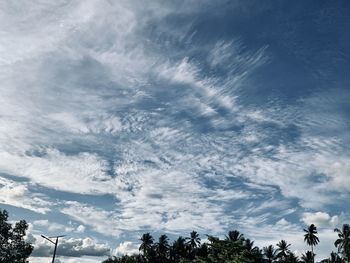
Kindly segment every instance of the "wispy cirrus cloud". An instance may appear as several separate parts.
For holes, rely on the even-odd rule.
[[[33,193],[28,189],[29,184],[27,182],[23,183],[17,182],[0,176],[0,202],[2,203],[9,204],[14,206],[31,210],[38,213],[44,214],[49,211],[52,204],[48,197],[42,194],[38,193]]]

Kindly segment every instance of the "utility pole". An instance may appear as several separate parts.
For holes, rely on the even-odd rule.
[[[47,240],[51,243],[55,245],[54,250],[53,256],[52,263],[54,263],[55,258],[56,254],[57,247],[58,243],[58,239],[62,237],[64,237],[64,235],[57,236],[47,237],[43,235],[40,236]],[[50,239],[54,238],[56,239],[55,242]]]

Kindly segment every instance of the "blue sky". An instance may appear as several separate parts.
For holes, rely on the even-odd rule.
[[[9,211],[13,220],[25,218],[30,224],[30,239],[36,246],[32,262],[46,262],[50,247],[39,235],[65,234],[66,262],[97,262],[110,253],[130,253],[137,249],[138,237],[148,230],[155,236],[166,232],[170,237],[185,235],[191,231],[222,236],[229,230],[238,229],[261,246],[286,239],[299,254],[308,248],[303,243],[302,227],[313,222],[318,226],[321,242],[316,251],[321,259],[335,249],[333,228],[349,221],[350,157],[350,90],[349,1],[152,1],[148,3],[137,1],[1,1],[0,7],[0,206]]]

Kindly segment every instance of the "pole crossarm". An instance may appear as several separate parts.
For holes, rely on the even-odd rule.
[[[47,237],[43,235],[40,236],[42,237],[50,242],[55,245],[54,250],[53,256],[52,263],[54,263],[56,254],[57,247],[58,243],[58,239],[65,236],[66,235],[61,235],[57,236]],[[50,239],[53,238],[55,239],[55,242]]]
[[[54,244],[56,243],[49,238],[43,235],[40,236],[47,240],[53,244]]]

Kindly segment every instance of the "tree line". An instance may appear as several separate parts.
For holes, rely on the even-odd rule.
[[[166,235],[161,235],[156,242],[150,233],[144,233],[140,239],[139,254],[131,255],[125,255],[117,257],[110,257],[102,263],[315,263],[315,248],[320,241],[317,235],[317,230],[316,225],[312,224],[304,230],[304,241],[311,248],[299,257],[293,253],[290,249],[291,244],[284,240],[279,241],[276,245],[269,245],[261,249],[254,245],[254,241],[246,237],[237,230],[230,231],[224,239],[209,235],[207,237],[207,241],[202,243],[198,233],[193,230],[188,237],[184,237],[180,236],[170,244],[169,239]],[[332,252],[328,258],[319,262],[324,263],[350,263],[350,229],[349,224],[344,224],[342,228],[333,230],[338,233],[338,238],[334,244],[338,252]]]

